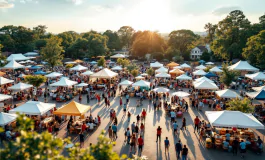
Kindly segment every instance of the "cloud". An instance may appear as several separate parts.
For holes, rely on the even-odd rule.
[[[71,0],[75,5],[79,5],[83,3],[83,0]]]
[[[219,7],[212,11],[214,12],[211,12],[215,15],[219,16],[230,13],[230,12],[235,10],[239,10],[242,8],[238,6],[222,6],[220,7]]]
[[[14,6],[14,4],[12,3],[10,3],[6,0],[0,0],[0,8],[13,8]]]

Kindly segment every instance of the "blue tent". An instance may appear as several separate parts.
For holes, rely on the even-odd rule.
[[[198,62],[202,64],[206,62],[204,60],[200,60],[200,61]]]
[[[258,92],[257,93],[255,96],[254,98],[253,96],[254,99],[259,100],[265,100],[265,91],[263,90],[262,90]]]
[[[28,69],[34,70],[42,68],[43,67],[37,66],[32,66]]]
[[[205,75],[204,76],[208,78],[213,77],[219,77],[217,75],[211,72],[209,72]]]
[[[34,72],[35,75],[43,75],[47,74],[47,73],[41,70],[39,71]]]

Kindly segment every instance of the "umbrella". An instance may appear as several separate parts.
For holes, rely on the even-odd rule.
[[[163,93],[169,92],[170,90],[166,88],[162,87],[158,87],[158,88],[153,89],[154,92]]]
[[[172,96],[185,97],[190,96],[190,94],[186,92],[180,91],[172,93]]]

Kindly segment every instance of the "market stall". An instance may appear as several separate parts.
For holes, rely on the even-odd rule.
[[[247,74],[244,76],[253,80],[265,80],[265,74],[261,72],[256,72],[258,73],[251,74]]]
[[[192,80],[192,77],[185,75],[187,74],[183,74],[175,78],[178,80]]]
[[[207,68],[203,65],[198,65],[200,66],[195,67],[195,69],[202,70],[203,70]]]
[[[0,126],[2,126],[2,127],[15,121],[16,121],[17,115],[15,114],[6,113],[0,112]]]
[[[154,63],[150,63],[150,67],[153,68],[158,68],[163,67],[163,64],[159,63],[160,62],[156,62]]]
[[[13,69],[13,70],[21,68],[25,68],[25,66],[18,63],[14,60],[11,60],[10,62],[3,67],[1,68],[4,69]]]
[[[174,69],[170,71],[169,70],[169,74],[172,76],[170,77],[174,77],[184,74],[185,72],[181,70],[176,68],[177,69]]]
[[[70,71],[81,71],[88,70],[88,67],[85,67],[79,64],[78,65],[72,68],[70,68]]]
[[[223,72],[221,69],[216,66],[212,68],[208,71],[212,72],[219,73]]]
[[[167,73],[168,71],[168,69],[162,66],[163,67],[158,68],[160,69],[155,70],[155,73]]]
[[[203,76],[207,74],[205,71],[201,70],[197,70],[193,72],[193,75],[198,76]]]
[[[241,100],[242,97],[236,93],[236,92],[229,89],[227,89],[223,90],[215,91],[216,95],[221,98],[231,98],[229,99],[234,98],[240,98]]]

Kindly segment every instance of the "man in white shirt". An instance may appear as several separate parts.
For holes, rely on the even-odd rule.
[[[176,117],[176,113],[173,111],[171,111],[170,114],[171,118],[171,122],[174,122]]]

